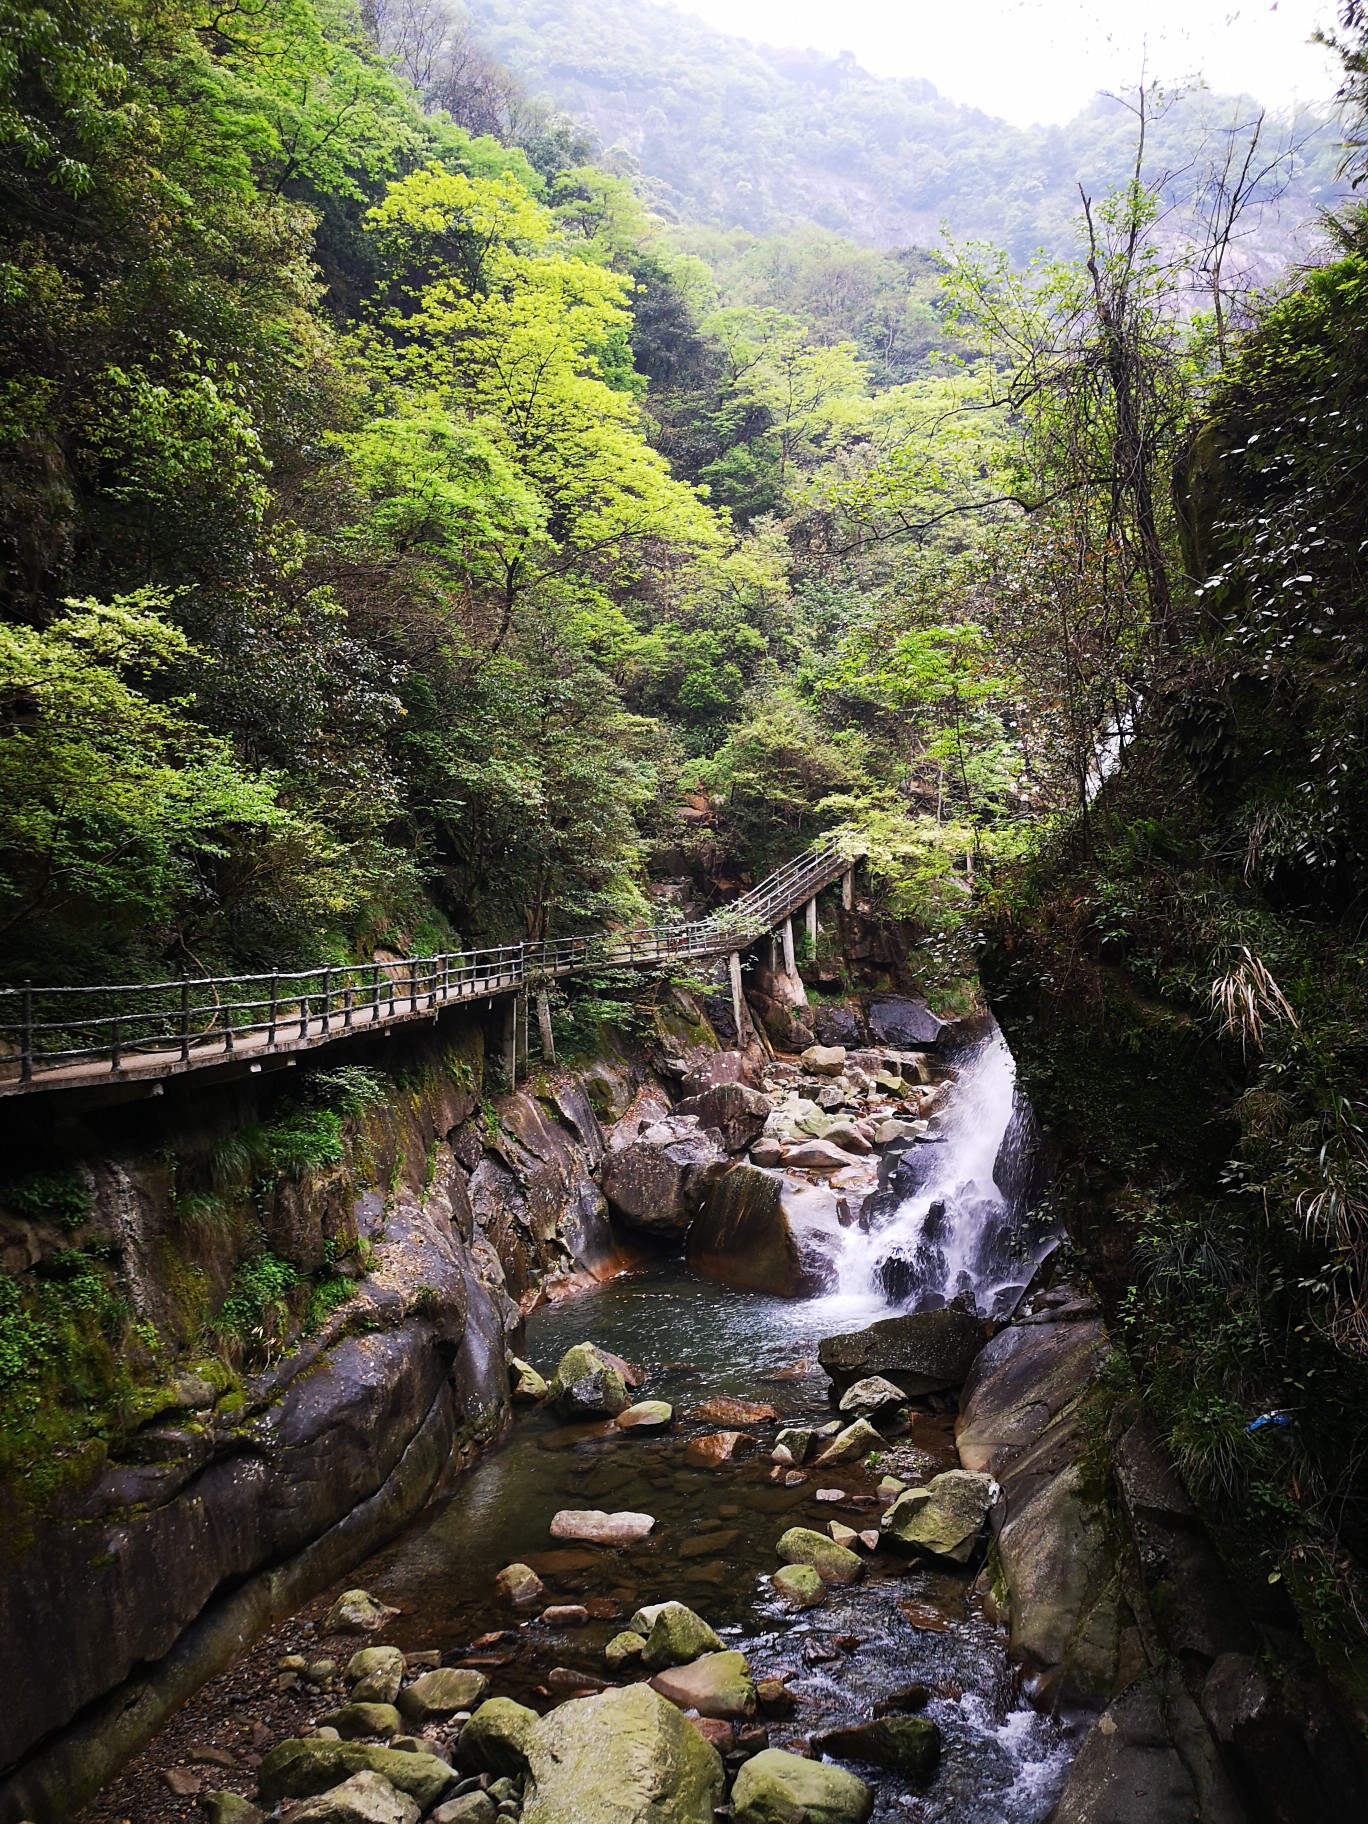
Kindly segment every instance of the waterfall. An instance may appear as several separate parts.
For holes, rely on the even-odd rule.
[[[989,1018],[977,1024],[953,1058],[956,1076],[928,1139],[910,1147],[884,1174],[887,1187],[866,1200],[858,1226],[844,1231],[837,1264],[842,1295],[877,1295],[896,1310],[932,1310],[955,1299],[967,1300],[984,1316],[1005,1317],[1014,1309],[1036,1265],[1055,1245],[1050,1226],[1028,1209],[1034,1154],[1030,1108],[1017,1089],[1014,1060],[997,1024]]]

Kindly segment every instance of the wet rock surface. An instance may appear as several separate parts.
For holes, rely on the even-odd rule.
[[[578,1824],[589,1818],[600,1824],[712,1824],[713,1810],[723,1791],[723,1765],[718,1755],[686,1721],[678,1708],[647,1686],[638,1685],[565,1704],[540,1722],[528,1738],[530,1788],[522,1815],[527,1824]]]
[[[873,1812],[874,1792],[852,1773],[776,1750],[767,1750],[745,1764],[733,1792],[733,1816],[738,1824],[787,1824],[796,1817],[809,1824],[865,1824]]]
[[[829,1260],[802,1241],[800,1227],[794,1220],[794,1199],[802,1194],[774,1174],[749,1165],[738,1165],[711,1190],[687,1237],[687,1257],[696,1271],[735,1288],[797,1299],[828,1289],[833,1278]]]
[[[880,1319],[862,1330],[823,1338],[819,1346],[819,1360],[840,1386],[875,1374],[896,1384],[908,1396],[960,1388],[964,1384],[985,1341],[984,1325],[975,1313],[954,1307]]]
[[[881,1521],[881,1533],[892,1545],[959,1564],[967,1564],[979,1544],[996,1492],[991,1477],[962,1469],[944,1472],[923,1485],[901,1493]]]
[[[761,1136],[772,1109],[771,1098],[740,1081],[716,1085],[695,1096],[687,1097],[676,1105],[676,1114],[695,1117],[703,1128],[717,1134],[727,1153],[740,1153]]]
[[[635,1135],[616,1145],[623,1137],[616,1130],[602,1167],[602,1190],[615,1213],[633,1227],[664,1239],[681,1237],[697,1214],[708,1188],[725,1172],[729,1158],[718,1136],[704,1128],[696,1116],[676,1114],[636,1123]]]

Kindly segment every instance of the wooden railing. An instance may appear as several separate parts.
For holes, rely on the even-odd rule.
[[[841,834],[825,839],[706,920],[605,934],[318,969],[107,986],[0,989],[0,1095],[126,1077],[171,1075],[236,1057],[306,1049],[344,1036],[426,1017],[453,1003],[489,999],[592,969],[651,968],[738,951],[769,932],[852,868],[862,851],[857,839]]]

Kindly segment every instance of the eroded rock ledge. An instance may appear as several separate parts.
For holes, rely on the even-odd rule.
[[[1089,1390],[1110,1349],[1099,1314],[1089,1299],[1062,1285],[1033,1299],[984,1349],[963,1389],[957,1438],[962,1464],[994,1475],[1001,1488],[992,1553],[984,1577],[985,1607],[1009,1624],[1012,1650],[1028,1669],[1038,1701],[1094,1713],[1051,1824],[1297,1824],[1300,1819],[1368,1814],[1368,1798],[1351,1739],[1294,1626],[1279,1618],[1275,1599],[1260,1613],[1233,1586],[1156,1428],[1144,1410],[1110,1424]]]
[[[0,1718],[0,1818],[65,1815],[202,1682],[255,1635],[387,1539],[504,1426],[509,1406],[507,1341],[527,1304],[555,1286],[607,1275],[623,1265],[597,1178],[604,1147],[589,1090],[615,1114],[638,1089],[645,1067],[622,1060],[596,1061],[592,1083],[562,1071],[486,1106],[479,1095],[479,1033],[472,1028],[415,1058],[389,1100],[367,1113],[353,1157],[368,1160],[368,1173],[334,1172],[322,1182],[289,1186],[265,1218],[281,1254],[308,1262],[339,1229],[355,1237],[363,1267],[351,1296],[316,1329],[223,1399],[185,1374],[188,1405],[169,1405],[123,1440],[86,1484],[28,1523],[29,1538],[0,1573],[0,1636],[29,1650]],[[89,1232],[110,1250],[135,1315],[165,1330],[185,1236],[178,1226],[167,1174],[155,1157],[107,1150],[87,1167],[94,1194]],[[175,1142],[188,1149],[205,1138],[187,1130]]]

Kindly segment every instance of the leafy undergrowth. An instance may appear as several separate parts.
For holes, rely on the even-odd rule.
[[[1360,1467],[1368,1447],[1368,1379],[1360,1212],[1368,1211],[1368,1164],[1361,1082],[1368,1045],[1368,953],[1351,922],[1322,914],[1228,862],[1230,800],[1196,789],[1186,757],[1158,738],[1140,749],[1099,805],[1088,846],[1081,832],[1038,860],[1005,895],[989,972],[1026,1087],[1057,1152],[1057,1189],[1074,1238],[1102,1292],[1128,1374],[1166,1433],[1188,1486],[1232,1566],[1243,1578],[1287,1587],[1323,1667],[1363,1716],[1368,1683],[1368,1497]],[[1272,743],[1275,726],[1245,736]]]

